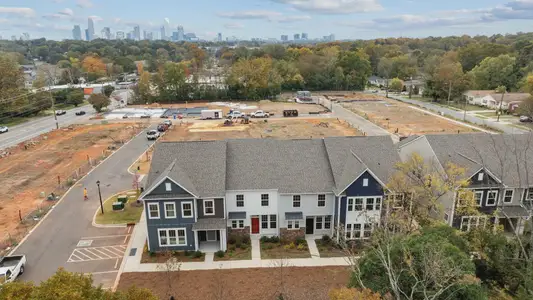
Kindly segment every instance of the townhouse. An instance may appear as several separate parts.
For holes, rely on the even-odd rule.
[[[505,231],[523,234],[525,222],[530,216],[533,199],[533,178],[529,175],[533,168],[533,138],[530,134],[514,135],[492,135],[477,133],[457,135],[430,135],[411,137],[398,144],[399,153],[402,160],[407,159],[413,152],[417,152],[423,157],[425,162],[435,168],[444,176],[444,170],[449,163],[465,168],[465,177],[470,184],[464,189],[472,191],[480,214],[472,215],[460,215],[456,209],[461,206],[461,195],[464,191],[453,191],[441,199],[441,203],[444,210],[444,221],[455,228],[465,231],[491,224],[497,224],[502,225]]]
[[[451,191],[440,199],[444,212],[444,221],[450,225],[465,231],[491,223],[502,224],[505,230],[522,233],[533,202],[533,178],[529,178],[528,173],[533,168],[527,164],[533,161],[533,140],[530,135],[506,135],[464,134],[412,136],[395,145],[389,136],[359,137],[329,137],[321,139],[282,140],[264,139],[246,139],[219,141],[163,142],[156,144],[149,175],[140,199],[144,201],[149,251],[178,250],[195,250],[208,251],[225,250],[228,236],[235,235],[253,236],[279,236],[283,239],[292,240],[310,235],[344,236],[348,239],[369,239],[374,228],[380,224],[386,214],[386,199],[403,196],[388,190],[386,185],[395,171],[395,164],[407,160],[415,152],[421,155],[425,162],[445,177],[444,171],[449,163],[465,168],[470,190],[474,193],[481,215],[460,215],[456,210],[461,204],[461,191]]]
[[[156,145],[145,189],[140,198],[144,202],[148,233],[148,246],[150,251],[175,250],[225,250],[227,237],[232,234],[259,236],[279,236],[284,239],[292,240],[310,235],[337,234],[336,230],[345,231],[348,239],[368,238],[372,230],[380,221],[386,182],[399,158],[391,139],[386,137],[347,137],[293,140],[249,139],[219,141],[163,142]]]

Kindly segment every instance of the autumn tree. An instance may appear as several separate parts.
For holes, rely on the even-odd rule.
[[[93,76],[97,78],[102,77],[106,75],[106,66],[102,59],[96,56],[88,56],[83,59],[83,60],[81,64],[83,69],[87,72],[88,72],[90,76]]]
[[[0,120],[2,121],[7,118],[25,113],[28,109],[28,98],[24,95],[25,91],[23,90],[24,84],[24,77],[22,72],[20,72],[18,63],[13,58],[13,56],[0,53],[0,102],[1,100],[0,109]]]
[[[477,66],[471,71],[476,87],[483,90],[494,90],[499,86],[515,87],[517,82],[516,63],[516,58],[506,54],[495,57],[487,57]]]
[[[158,101],[165,103],[182,100],[183,101],[189,99],[189,91],[190,87],[187,82],[188,68],[182,63],[178,63],[168,62],[161,66],[153,79],[158,89]]]
[[[428,92],[433,92],[435,97],[441,99],[446,99],[448,102],[456,98],[460,98],[463,92],[469,88],[470,84],[470,77],[462,71],[462,67],[458,60],[457,53],[453,52],[454,53],[447,53],[444,57],[440,58],[438,63],[434,67],[430,78],[431,88]]]
[[[107,85],[103,87],[103,91],[102,91],[103,93],[106,97],[110,97],[111,95],[115,89],[112,85]]]
[[[150,73],[145,71],[145,72],[141,73],[139,81],[137,86],[138,96],[143,103],[151,103],[152,96],[151,89],[151,75]]]
[[[92,94],[88,99],[88,101],[98,113],[102,112],[105,108],[111,104],[111,102],[109,98],[102,94]]]
[[[272,59],[268,58],[254,58],[256,59],[242,60],[235,63],[230,72],[227,81],[231,89],[235,90],[237,94],[247,98],[255,99],[269,96],[279,92],[281,87],[281,77],[273,67]]]
[[[385,57],[380,59],[377,69],[378,69],[378,75],[382,76],[385,79],[386,97],[388,97],[389,87],[389,83],[393,67],[393,61],[389,58]]]
[[[359,289],[343,287],[344,288],[334,289],[330,290],[329,295],[329,300],[381,300],[382,298],[380,294],[373,291],[369,289]]]
[[[390,87],[390,88],[392,91],[399,92],[402,90],[404,84],[403,83],[399,78],[394,78],[391,80]]]

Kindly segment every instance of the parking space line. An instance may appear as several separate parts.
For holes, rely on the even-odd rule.
[[[80,251],[77,249],[75,249],[74,252],[78,253],[88,258],[90,259],[88,260],[93,260],[93,258]]]
[[[129,236],[125,236],[123,244],[126,244],[128,237]]]
[[[121,237],[129,235],[127,234],[120,234],[122,235],[117,235],[101,236],[85,237],[80,238],[82,239],[93,239],[102,238],[106,238]]]
[[[96,254],[92,251],[88,249],[86,249],[84,250],[101,259],[104,258]],[[110,257],[106,255],[108,258]],[[96,249],[92,249],[95,250],[96,252]]]
[[[97,249],[93,249],[93,250],[98,252],[105,256],[107,256],[109,258],[114,258],[110,256],[106,253],[101,250]]]
[[[117,257],[114,268],[117,269],[118,264],[119,260]]]

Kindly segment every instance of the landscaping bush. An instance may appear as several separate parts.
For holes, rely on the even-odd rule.
[[[306,244],[306,240],[303,238],[297,238],[295,242],[296,242],[296,245],[304,245]]]
[[[307,248],[305,244],[298,244],[297,249],[298,250],[307,250]]]
[[[325,244],[325,245],[330,243],[331,242],[331,238],[330,236],[325,234],[326,235],[323,235],[321,239],[323,244]]]
[[[274,246],[271,244],[269,244],[265,246],[265,250],[266,249],[268,250],[273,249]]]
[[[228,238],[228,243],[231,245],[235,244],[237,240],[236,236],[232,235],[231,234]]]
[[[242,243],[240,241],[235,244],[235,245],[237,248],[241,248],[242,247]]]
[[[204,254],[200,251],[195,251],[193,255],[194,258],[201,258],[203,255]]]
[[[277,236],[273,236],[269,238],[269,241],[272,243],[278,243],[280,242],[280,238]]]
[[[185,256],[190,256],[191,254],[192,253],[188,250],[185,250],[184,253]]]
[[[174,257],[180,256],[180,251],[172,251],[172,256],[176,256]]]
[[[230,245],[229,248],[230,251],[235,251],[236,250],[236,246],[234,245]]]
[[[262,243],[265,243],[270,242],[270,238],[266,236],[262,236],[260,239],[261,244]]]
[[[152,251],[149,252],[150,257],[155,257],[156,255],[156,253]]]
[[[249,245],[251,244],[251,240],[250,236],[246,235],[248,236],[243,236],[242,242],[245,244]]]
[[[241,244],[241,246],[239,248],[243,250],[245,250],[249,247],[248,246],[247,244]]]
[[[215,255],[220,258],[223,258],[225,254],[225,252],[221,250],[220,250],[216,252]]]
[[[291,249],[295,249],[296,247],[295,243],[293,242],[284,246],[284,249],[288,250]]]

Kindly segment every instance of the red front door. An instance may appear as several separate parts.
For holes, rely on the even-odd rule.
[[[251,232],[252,230],[252,234],[259,234],[259,218],[257,217],[252,217],[251,219],[252,227]]]

